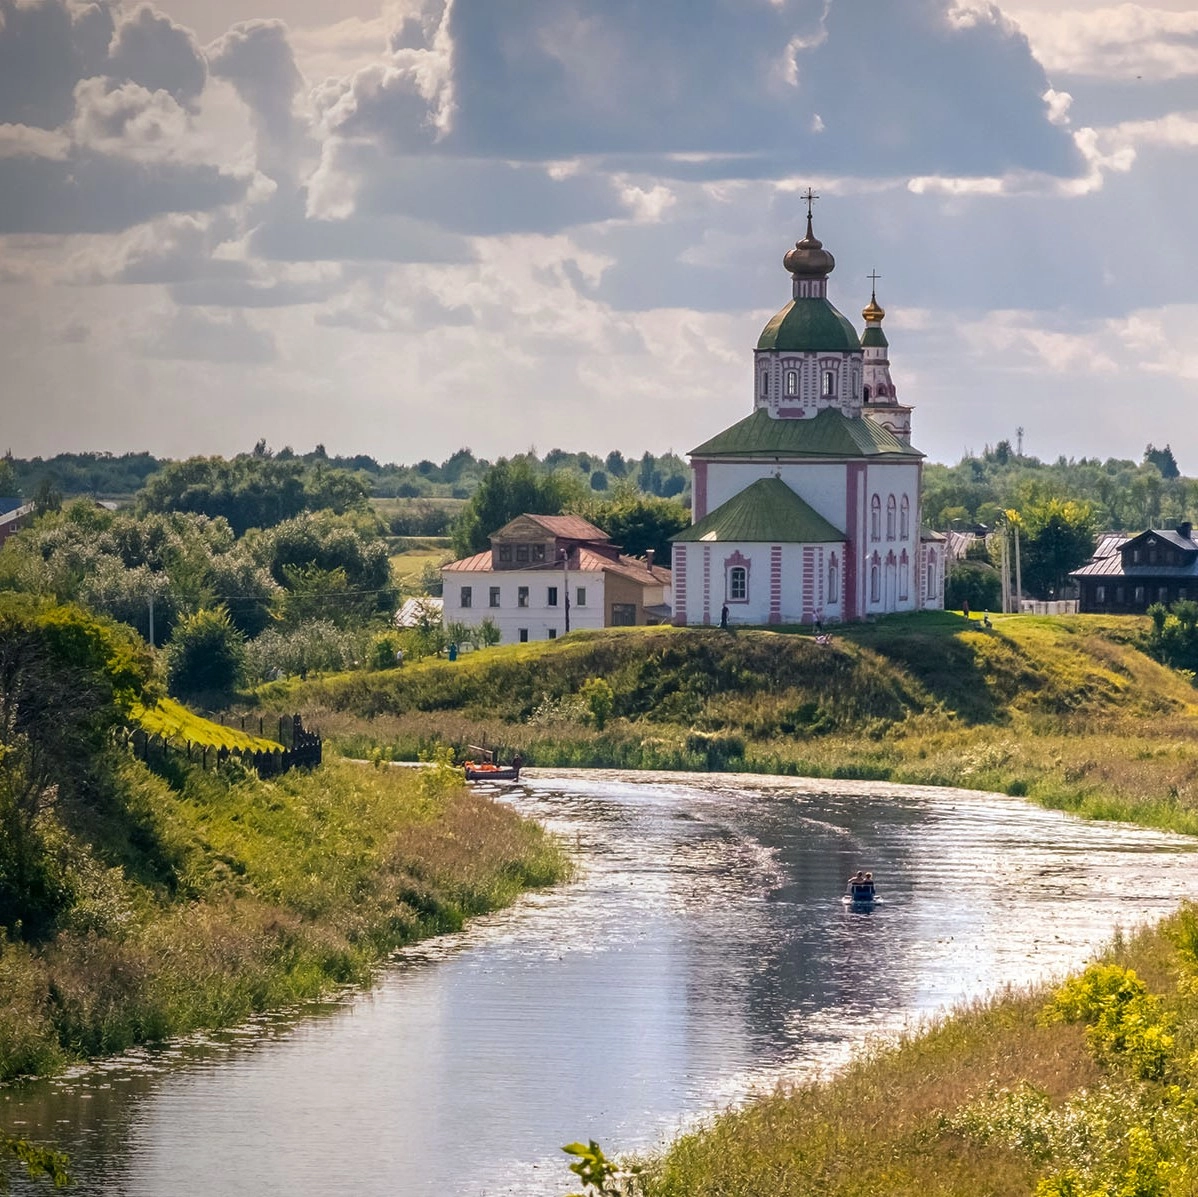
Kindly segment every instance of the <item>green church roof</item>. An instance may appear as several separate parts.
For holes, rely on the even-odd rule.
[[[864,417],[849,418],[836,409],[826,408],[810,419],[774,419],[763,409],[758,409],[749,416],[690,451],[690,457],[765,456],[780,458],[831,458],[892,457],[912,460],[924,455],[885,428]]]
[[[863,348],[876,347],[888,347],[888,342],[883,330],[879,327],[868,327],[861,337],[861,344]]]
[[[675,542],[803,543],[844,542],[845,536],[778,478],[770,477],[758,480],[711,512],[700,521],[671,538]]]
[[[765,327],[758,341],[757,349],[802,352],[852,352],[860,350],[861,344],[853,324],[825,298],[802,298],[793,300],[774,316]]]

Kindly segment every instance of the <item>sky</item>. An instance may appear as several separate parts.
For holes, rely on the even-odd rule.
[[[933,460],[951,463],[1006,438],[1037,457],[1141,458],[1146,444],[1170,444],[1184,473],[1198,474],[1198,228],[1190,211],[1198,166],[1198,6],[1191,0],[1115,4],[1084,0],[389,0],[0,0],[0,446],[21,457],[85,450],[236,454],[258,442],[396,461],[441,460],[463,446],[488,459],[533,450],[685,452],[752,411],[752,349],[764,324],[791,296],[781,257],[805,229],[804,190],[815,188],[815,232],[837,259],[828,296],[860,328],[874,270],[900,399],[914,407],[912,442]]]

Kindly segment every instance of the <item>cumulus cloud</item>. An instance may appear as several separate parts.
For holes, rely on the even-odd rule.
[[[133,81],[151,91],[165,91],[181,104],[188,104],[196,99],[203,89],[206,79],[205,62],[191,33],[148,5],[143,3],[119,24],[111,48],[105,73],[119,80]]]
[[[229,80],[251,111],[257,131],[259,167],[274,176],[291,173],[298,155],[303,149],[305,128],[294,112],[296,97],[303,83],[290,45],[286,25],[278,20],[254,20],[237,24],[207,49],[210,69],[215,76]]]

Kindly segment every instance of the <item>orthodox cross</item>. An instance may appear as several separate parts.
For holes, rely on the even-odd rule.
[[[876,281],[883,276],[881,276],[874,270],[867,277],[871,279],[871,292],[876,293]]]
[[[805,195],[799,197],[807,201],[808,212],[807,213],[809,222],[812,217],[812,202],[820,197],[814,193],[810,185]]]

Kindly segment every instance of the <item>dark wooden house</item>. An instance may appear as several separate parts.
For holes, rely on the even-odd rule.
[[[1088,563],[1070,575],[1079,587],[1079,612],[1086,613],[1142,614],[1154,603],[1170,605],[1181,599],[1198,600],[1198,543],[1193,540],[1191,523],[1185,521],[1175,529],[1151,529],[1130,537],[1107,536],[1101,539],[1093,557]]]

